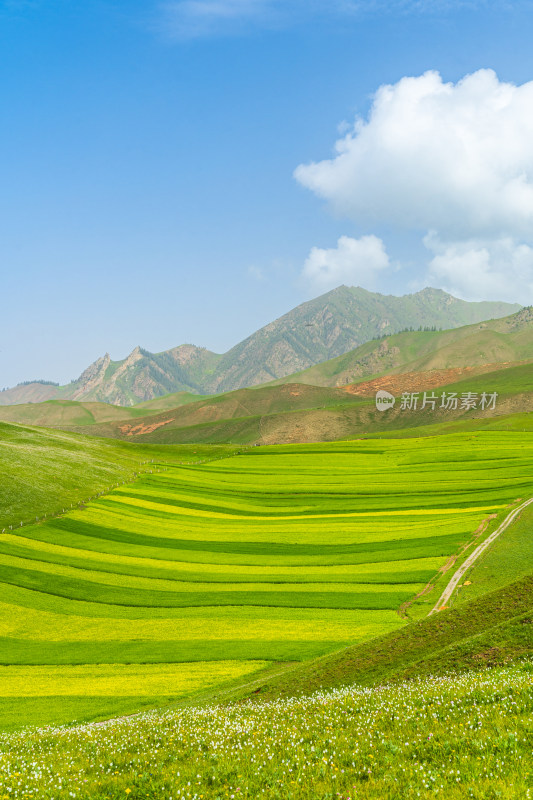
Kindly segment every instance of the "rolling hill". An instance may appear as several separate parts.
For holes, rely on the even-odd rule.
[[[43,724],[135,711],[143,706],[188,698],[230,682],[270,681],[265,670],[327,654],[399,629],[414,630],[400,608],[419,597],[418,606],[425,614],[438,597],[453,560],[463,558],[529,490],[533,434],[481,432],[415,440],[350,442],[241,449],[224,447],[163,448],[90,440],[95,449],[106,447],[110,462],[125,459],[126,475],[108,491],[51,518],[6,532],[0,538],[0,645],[0,725]],[[16,489],[33,462],[39,470],[45,446],[59,465],[74,454],[80,459],[80,437],[40,431],[33,451],[27,451],[24,472],[18,477],[7,471],[1,485]],[[151,454],[150,470],[134,479],[130,471],[141,455]],[[32,430],[8,426],[22,451]],[[59,483],[50,470],[42,475],[42,488]],[[33,513],[44,494],[27,499]]]
[[[169,395],[139,404],[134,407],[115,406],[107,403],[78,401],[58,399],[4,406],[0,405],[0,420],[22,424],[48,427],[89,426],[96,424],[117,421],[121,422],[138,418],[144,418],[168,408],[176,408],[199,399],[198,395],[183,392]]]
[[[463,368],[481,367],[488,370],[502,364],[507,365],[524,361],[533,361],[533,308],[527,307],[508,317],[490,320],[446,331],[408,331],[369,342],[348,353],[287,377],[278,382],[298,382],[309,384],[336,387],[368,380],[377,376],[412,372],[416,373],[440,370],[459,370]]]
[[[84,501],[148,469],[147,463],[164,456],[170,462],[192,461],[235,452],[232,446],[155,447],[148,444],[134,445],[115,440],[108,440],[56,430],[49,430],[0,422],[0,531],[43,517],[61,513],[65,509]]]
[[[172,443],[204,443],[275,444],[298,442],[332,441],[359,437],[426,426],[454,426],[459,424],[497,427],[506,418],[525,417],[519,424],[528,429],[533,422],[527,414],[533,410],[532,366],[526,365],[504,368],[477,375],[474,371],[464,380],[441,384],[437,391],[430,375],[416,376],[419,401],[417,409],[402,409],[400,402],[386,412],[380,412],[366,386],[357,394],[358,385],[336,389],[295,384],[241,390],[141,418],[110,422],[83,427],[73,427],[69,430],[133,442]],[[498,396],[496,408],[444,409],[439,407],[442,392],[473,393],[496,392]],[[414,375],[395,375],[394,388],[399,394],[414,390]],[[430,394],[434,391],[438,399],[436,407],[421,408],[425,390]]]
[[[0,406],[62,398],[81,401],[101,401],[118,405],[129,406],[171,393],[213,394],[256,385],[287,376],[333,357],[340,356],[370,340],[408,328],[452,328],[494,317],[501,317],[517,310],[520,306],[494,302],[471,303],[457,299],[442,291],[428,288],[417,293],[400,297],[380,295],[355,287],[343,286],[301,305],[259,330],[224,354],[219,355],[193,345],[182,345],[161,353],[151,353],[137,346],[124,361],[112,361],[108,353],[87,368],[76,381],[61,387],[34,382],[0,392]]]

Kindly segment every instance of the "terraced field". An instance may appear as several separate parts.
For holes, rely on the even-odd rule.
[[[0,724],[11,728],[26,722],[48,723],[120,713],[198,693],[215,685],[228,685],[277,662],[305,660],[393,630],[404,624],[397,609],[417,594],[490,514],[503,514],[509,503],[532,494],[533,433],[488,432],[421,439],[364,441],[251,449],[241,454],[199,465],[155,464],[154,471],[66,515],[0,537]]]

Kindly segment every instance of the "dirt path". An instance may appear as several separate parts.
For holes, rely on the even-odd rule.
[[[533,503],[533,498],[530,498],[512,511],[486,540],[473,551],[454,574],[438,601],[430,613],[430,615],[438,611],[446,604],[465,573],[474,563],[479,557],[496,539],[500,534],[504,532],[520,513],[524,508]]]

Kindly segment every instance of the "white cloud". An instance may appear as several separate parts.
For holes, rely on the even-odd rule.
[[[357,119],[346,136],[337,141],[333,158],[296,168],[295,175],[299,182],[330,202],[335,210],[361,224],[383,224],[410,231],[435,232],[427,242],[441,242],[430,267],[430,276],[454,279],[467,295],[501,291],[516,298],[520,288],[519,276],[528,275],[529,244],[533,242],[533,81],[519,86],[499,81],[494,71],[485,69],[469,75],[457,83],[445,83],[437,72],[401,79],[397,84],[382,86],[375,95],[368,119]],[[469,270],[486,280],[485,289],[468,277]]]
[[[339,237],[336,248],[324,249],[316,247],[312,248],[305,262],[301,275],[305,283],[313,290],[324,292],[343,284],[373,286],[378,273],[390,265],[389,259],[383,241],[374,235],[369,235],[356,239],[346,236]]]
[[[508,238],[493,240],[444,243],[433,235],[427,235],[425,242],[434,255],[429,265],[428,278],[431,283],[440,285],[454,295],[475,300],[489,299],[507,301],[522,300],[533,297],[533,248],[525,244],[519,244]]]
[[[454,84],[444,83],[437,72],[429,72],[417,78],[404,78],[394,85],[383,86],[377,91],[368,121],[358,119],[348,135],[336,143],[336,156],[331,159],[297,168],[295,175],[302,184],[331,202],[338,211],[356,220],[392,223],[411,228],[434,229],[458,239],[489,233],[522,235],[530,232],[533,221],[533,81],[521,86],[500,82],[493,70],[481,70]]]

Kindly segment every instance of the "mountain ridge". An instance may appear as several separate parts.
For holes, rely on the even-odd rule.
[[[510,424],[529,430],[531,425],[528,416],[533,409],[533,308],[524,308],[512,316],[444,331],[407,331],[367,343],[345,355],[282,380],[214,395],[200,396],[185,392],[171,394],[127,408],[91,401],[58,400],[0,407],[0,421],[60,428],[74,432],[138,442],[165,443],[233,442],[243,444],[272,444],[292,442],[330,441],[371,435],[379,431],[421,427],[442,423],[452,426],[477,423],[485,425],[492,418],[504,419],[510,415],[523,415]],[[375,407],[374,396],[379,389],[390,392],[398,399],[405,393],[417,393],[422,405],[422,392],[442,394],[470,392],[478,399],[484,393],[496,393],[497,405],[479,410],[477,405],[453,408],[424,406],[407,409],[399,402],[385,414]]]
[[[518,304],[491,302],[472,303],[458,299],[440,289],[427,288],[401,297],[373,293],[359,287],[342,286],[300,305],[258,330],[222,355],[191,344],[183,344],[159,353],[151,353],[138,346],[122,361],[113,361],[108,353],[100,357],[83,371],[78,379],[65,386],[55,387],[36,382],[0,392],[0,405],[60,399],[108,402],[115,405],[130,406],[171,393],[217,394],[285,378],[327,360],[341,356],[376,338],[391,335],[409,327],[454,328],[492,318],[506,316],[520,308]]]

